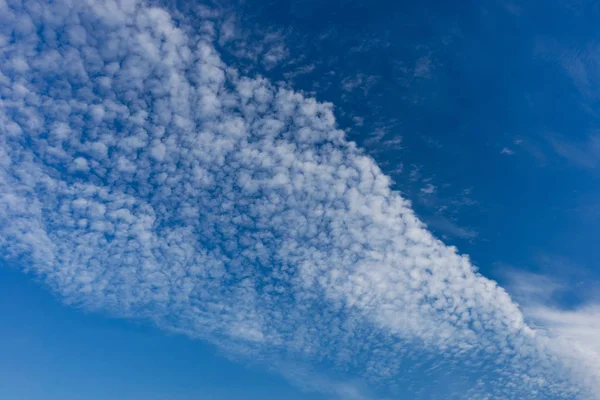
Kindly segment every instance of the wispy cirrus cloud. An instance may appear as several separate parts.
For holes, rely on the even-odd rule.
[[[556,271],[551,275],[538,272],[528,272],[505,266],[503,274],[507,278],[509,291],[520,304],[527,319],[539,331],[552,338],[548,345],[564,359],[568,359],[574,365],[578,375],[584,378],[586,386],[597,388],[600,383],[599,377],[594,374],[585,374],[584,370],[600,370],[600,344],[598,340],[600,309],[597,296],[597,288],[593,287],[594,283],[582,281],[576,278],[587,275],[585,270],[573,265],[564,269],[564,263],[572,264],[569,260],[553,255],[544,255],[538,258],[539,263],[545,264],[544,268],[554,269],[557,265],[563,270]],[[576,297],[567,308],[560,299],[566,296]],[[585,282],[587,288],[577,287]],[[568,276],[576,272],[576,276]]]
[[[437,357],[435,364],[451,369],[459,363],[473,373],[492,375],[481,394],[527,398],[545,394],[568,397],[585,390],[577,386],[583,373],[586,383],[598,378],[592,370],[564,379],[564,371],[572,371],[572,361],[553,352],[550,339],[527,326],[520,310],[500,286],[479,274],[467,257],[433,237],[412,211],[409,202],[390,189],[390,179],[337,128],[332,106],[257,77],[247,77],[221,59],[214,44],[220,39],[210,18],[175,22],[167,10],[137,0],[35,1],[2,0],[0,8],[0,248],[4,259],[14,259],[41,278],[68,303],[118,316],[150,320],[162,328],[217,343],[234,354],[251,355],[269,365],[282,358],[317,365],[327,365],[371,381],[393,382],[404,373],[403,359]],[[360,391],[344,384],[316,383],[309,373],[287,373],[295,378],[312,380],[315,390],[327,386],[342,397],[364,398]]]
[[[553,151],[558,155],[573,165],[583,168],[595,169],[600,162],[600,136],[596,134],[590,136],[584,141],[578,142],[561,137],[557,135],[550,135],[547,139]]]

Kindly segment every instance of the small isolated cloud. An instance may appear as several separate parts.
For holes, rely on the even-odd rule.
[[[505,147],[501,150],[501,154],[508,155],[514,155],[515,151],[507,147]]]
[[[373,85],[378,81],[378,77],[374,76],[368,76],[364,74],[360,73],[356,75],[344,78],[341,83],[341,87],[344,91],[348,92],[352,92],[360,88],[365,95],[366,95]]]
[[[415,62],[414,73],[415,77],[423,78],[427,78],[431,77],[431,73],[432,63],[430,56],[424,56],[420,58]]]
[[[274,40],[278,41],[270,46],[265,52],[262,57],[262,61],[266,68],[268,69],[272,68],[280,63],[288,57],[288,51],[282,39],[278,38],[268,42],[272,44]]]
[[[441,215],[438,215],[427,219],[428,226],[443,236],[452,238],[469,239],[475,239],[478,235],[477,231],[467,227],[459,226],[457,223],[450,219]]]
[[[218,41],[219,45],[224,46],[228,42],[234,40],[239,35],[236,31],[236,23],[234,15],[230,15],[224,19],[221,23],[219,28]]]
[[[518,305],[497,283],[481,275],[469,258],[436,238],[415,215],[409,202],[391,189],[391,179],[337,127],[332,106],[259,77],[248,76],[223,60],[216,47],[220,38],[230,44],[230,28],[217,29],[199,13],[193,25],[185,19],[175,21],[169,11],[137,0],[35,1],[0,1],[0,35],[7,42],[0,49],[0,256],[17,260],[69,304],[125,318],[145,319],[160,328],[217,344],[229,353],[275,366],[282,359],[344,371],[361,380],[383,382],[389,387],[411,371],[406,362],[436,364],[426,374],[451,371],[460,363],[468,374],[486,377],[485,393],[468,392],[474,397],[538,398],[553,395],[567,398],[597,388],[598,368],[576,369],[578,359],[555,351],[553,338],[528,326]],[[362,391],[337,381],[317,382],[308,374],[281,371],[314,382],[305,386],[333,392],[344,398],[363,398]],[[270,55],[277,61],[283,53],[278,50]],[[263,46],[257,55],[270,54]]]
[[[360,127],[362,127],[364,124],[364,118],[359,116],[354,116],[352,119],[353,122],[355,126]]]
[[[416,182],[420,180],[422,175],[421,172],[422,166],[412,164],[410,167],[409,174],[409,180],[412,182]]]
[[[310,64],[308,65],[300,66],[290,71],[283,74],[286,80],[292,80],[297,77],[309,74],[314,71],[316,67],[315,64]]]
[[[403,144],[403,140],[402,136],[396,136],[392,138],[384,141],[383,144],[386,148],[395,150],[399,150],[403,149],[402,144]]]
[[[420,193],[423,195],[429,195],[433,194],[436,190],[436,186],[430,183],[429,182],[426,186],[420,189]]]

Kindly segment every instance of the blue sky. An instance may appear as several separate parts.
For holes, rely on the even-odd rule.
[[[597,296],[598,170],[600,159],[597,106],[600,61],[595,23],[600,9],[592,2],[484,2],[459,6],[433,1],[411,3],[380,1],[197,2],[124,0],[54,1],[0,0],[0,354],[0,397],[19,399],[253,399],[351,399],[438,398],[595,399],[600,390],[600,308]]]

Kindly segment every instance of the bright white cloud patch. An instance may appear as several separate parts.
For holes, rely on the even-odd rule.
[[[564,367],[543,336],[537,335],[524,323],[522,314],[503,289],[477,273],[467,258],[433,237],[415,216],[408,202],[390,189],[390,180],[337,129],[331,105],[274,85],[262,78],[247,78],[223,62],[213,45],[215,28],[210,21],[196,21],[193,28],[174,23],[168,12],[134,0],[40,1],[0,0],[0,250],[5,259],[14,259],[37,274],[70,303],[127,317],[148,318],[161,327],[219,343],[237,351],[263,355],[266,360],[282,352],[314,363],[327,361],[371,379],[395,379],[403,370],[402,360],[415,352],[440,354],[448,367],[462,361],[478,373],[488,371],[497,380],[486,387],[494,395],[536,397],[543,392],[571,397],[577,389],[560,377]]]

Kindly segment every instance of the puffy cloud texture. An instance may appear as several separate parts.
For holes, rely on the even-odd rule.
[[[479,394],[537,399],[542,393],[570,397],[582,391],[576,378],[585,373],[587,384],[598,385],[596,372],[584,372],[552,350],[551,339],[529,328],[516,304],[498,284],[478,274],[468,259],[432,236],[411,210],[410,204],[390,188],[390,179],[337,128],[331,104],[319,102],[260,77],[247,77],[225,64],[215,48],[215,25],[209,20],[174,20],[168,11],[136,0],[0,0],[0,254],[39,276],[68,303],[121,316],[151,320],[160,327],[220,344],[235,354],[251,353],[269,363],[284,357],[353,371],[367,380],[393,382],[404,372],[403,360],[434,354],[449,369],[456,364],[494,377]]]

